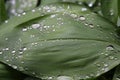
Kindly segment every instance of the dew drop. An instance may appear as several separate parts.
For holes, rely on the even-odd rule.
[[[80,16],[79,18],[82,22],[83,21],[86,19],[84,16]]]
[[[35,9],[33,9],[32,12],[35,12]]]
[[[26,15],[25,11],[24,13],[23,11],[22,15]]]
[[[106,48],[107,51],[113,51],[114,49],[115,48],[111,45],[108,45]]]
[[[40,24],[33,24],[32,27],[34,29],[38,29],[40,26]]]
[[[91,28],[94,28],[94,25],[93,24],[89,24],[90,29]]]
[[[13,51],[10,53],[15,53],[17,51]]]
[[[11,66],[15,69],[17,69],[17,66],[15,65]]]
[[[0,55],[3,54],[2,50],[1,52],[0,50]]]
[[[52,77],[48,77],[48,80],[52,80],[54,78]]]
[[[6,20],[5,23],[8,23],[8,20]]]
[[[115,58],[113,56],[109,56],[109,59],[112,60]]]
[[[9,62],[9,60],[5,60],[8,62]]]
[[[87,11],[87,8],[82,8],[81,11]]]
[[[27,28],[23,28],[22,30],[23,32],[27,31]]]

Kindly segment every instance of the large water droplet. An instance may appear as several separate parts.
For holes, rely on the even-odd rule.
[[[113,51],[114,50],[114,46],[110,45],[109,44],[106,48],[107,51]]]
[[[82,22],[83,21],[86,19],[84,16],[80,16],[79,18]]]

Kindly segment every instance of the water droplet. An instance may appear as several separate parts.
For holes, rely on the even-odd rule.
[[[5,60],[8,62],[9,62],[9,60]]]
[[[52,77],[48,77],[48,80],[52,80],[54,78]]]
[[[82,8],[81,11],[87,11],[87,8]]]
[[[6,51],[10,50],[8,49],[10,48],[5,48]]]
[[[49,17],[53,18],[57,15],[52,15]]]
[[[13,50],[11,53],[15,53],[16,51]]]
[[[94,28],[94,25],[93,24],[89,24],[90,29],[91,28]]]
[[[108,67],[108,64],[104,64],[104,67]]]
[[[0,55],[4,52],[0,51]]]
[[[92,1],[91,3],[88,4],[89,7],[92,7],[93,5]]]
[[[17,66],[15,65],[11,66],[15,69],[17,69]]]
[[[32,12],[35,12],[35,9],[33,9]]]
[[[114,49],[115,48],[111,45],[108,45],[106,48],[107,51],[113,51]]]
[[[27,31],[27,28],[23,28],[22,30],[23,32]]]
[[[109,59],[112,60],[115,58],[113,56],[109,56]]]
[[[32,27],[34,29],[38,29],[40,26],[40,24],[33,24]]]
[[[20,15],[22,14],[17,14],[18,17],[22,16]]]
[[[8,23],[8,20],[5,20],[5,23]]]
[[[55,31],[55,29],[52,30]]]
[[[24,13],[23,11],[22,15],[26,15],[25,11]]]
[[[82,22],[83,21],[86,19],[84,16],[80,16],[79,18]]]

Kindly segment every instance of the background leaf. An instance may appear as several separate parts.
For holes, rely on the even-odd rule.
[[[119,9],[118,11],[118,1],[120,0],[101,0],[101,4],[102,12],[104,16],[104,17],[113,22],[116,24],[117,22]]]
[[[12,16],[10,17],[20,15],[20,13],[22,13],[33,9],[40,5],[39,2],[40,4],[40,0],[7,0],[6,3],[7,9],[9,16]]]
[[[0,24],[6,20],[7,18],[7,14],[5,8],[4,0],[0,0]]]

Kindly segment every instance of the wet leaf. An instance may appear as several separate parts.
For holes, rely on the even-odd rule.
[[[0,24],[6,20],[7,18],[7,16],[5,8],[4,0],[0,0]]]
[[[105,17],[109,20],[115,23],[116,25],[117,22],[119,9],[118,11],[118,1],[120,0],[101,0],[101,4],[102,12],[104,16]]]
[[[13,68],[18,70],[29,75],[44,79],[50,79],[54,80],[58,79],[59,80],[59,78],[64,76],[72,80],[87,79],[99,76],[104,73],[110,70],[116,66],[120,63],[120,53],[119,55],[120,49],[120,44],[119,40],[116,35],[116,30],[114,25],[98,15],[89,11],[86,7],[78,5],[71,3],[56,3],[54,4],[46,5],[26,13],[26,14],[16,17],[13,18],[7,21],[5,24],[1,25],[0,34],[0,60],[4,63],[12,67]]]

